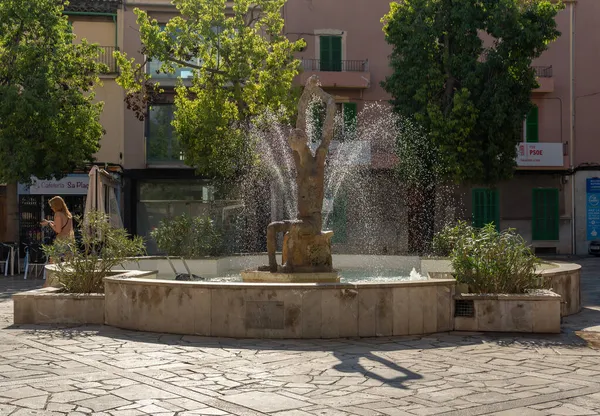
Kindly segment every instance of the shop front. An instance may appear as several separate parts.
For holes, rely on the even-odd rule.
[[[18,184],[19,221],[19,237],[21,243],[30,244],[41,244],[51,242],[55,233],[48,227],[43,227],[39,224],[44,218],[53,219],[53,213],[48,203],[53,196],[59,196],[63,198],[68,208],[74,216],[83,216],[89,185],[89,176],[85,174],[71,174],[59,180],[40,180],[34,177],[32,185]]]

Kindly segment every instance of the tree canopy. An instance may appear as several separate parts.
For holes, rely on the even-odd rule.
[[[280,118],[288,119],[292,116],[296,97],[292,92],[292,80],[299,72],[299,61],[292,55],[304,45],[303,40],[291,42],[283,34],[284,21],[280,11],[286,0],[236,0],[229,9],[226,0],[173,0],[180,14],[163,26],[144,11],[136,9],[144,55],[150,60],[160,61],[160,72],[173,73],[179,68],[187,68],[194,73],[190,83],[185,83],[180,79],[176,88],[174,121],[173,125],[187,164],[196,168],[199,173],[211,177],[227,177],[237,173],[254,160],[253,145],[247,134],[249,123],[268,113],[278,114]],[[143,63],[138,63],[122,54],[117,58],[123,74],[116,80],[125,88],[130,106],[143,119],[146,105],[156,97],[158,84],[145,69]]]
[[[0,182],[18,182],[29,183],[32,175],[44,179],[63,176],[93,159],[93,154],[99,150],[99,141],[104,133],[99,120],[103,103],[94,103],[93,88],[99,81],[98,73],[105,67],[98,60],[99,48],[84,41],[79,44],[74,44],[67,17],[63,15],[63,6],[55,0],[1,0],[0,5],[0,160]]]
[[[555,16],[562,6],[546,0],[404,0],[391,3],[389,13],[382,19],[387,42],[394,47],[389,61],[394,72],[381,84],[393,97],[391,102],[395,111],[402,116],[415,122],[423,128],[426,147],[415,152],[436,152],[421,157],[438,176],[457,182],[492,184],[511,176],[515,168],[516,149],[524,119],[531,108],[531,91],[539,85],[531,62],[545,51],[549,43],[560,35],[556,27]]]

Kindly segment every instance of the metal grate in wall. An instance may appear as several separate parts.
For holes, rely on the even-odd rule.
[[[474,300],[455,300],[455,317],[474,317],[475,315]]]

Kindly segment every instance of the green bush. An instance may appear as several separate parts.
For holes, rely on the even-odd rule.
[[[81,231],[81,240],[77,241],[69,239],[56,240],[52,245],[43,246],[43,250],[56,266],[55,275],[59,283],[68,293],[104,293],[104,277],[109,275],[113,268],[126,262],[128,258],[142,255],[146,252],[142,237],[135,237],[131,238],[123,228],[114,228],[110,225],[108,216],[98,212],[89,212],[83,222],[79,218],[75,218]]]
[[[472,228],[469,224],[464,221],[459,221],[453,225],[446,225],[441,231],[434,235],[432,243],[433,256],[447,257],[451,254],[460,238],[469,234]]]
[[[213,221],[208,217],[193,217],[183,214],[183,215],[161,221],[158,227],[151,231],[151,235],[155,240],[159,249],[168,255],[187,258],[198,258],[208,256],[215,256],[221,254],[223,250],[223,240],[221,235],[215,226]]]
[[[460,283],[467,284],[473,293],[499,293],[514,294],[523,293],[528,289],[535,289],[541,287],[542,280],[535,270],[541,262],[534,254],[523,238],[512,229],[498,232],[493,224],[489,224],[480,229],[469,226],[461,226],[461,233],[454,241],[454,246],[450,256],[456,280]]]

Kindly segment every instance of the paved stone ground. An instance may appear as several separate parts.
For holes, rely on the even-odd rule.
[[[276,415],[280,416],[343,415],[519,415],[600,415],[600,351],[590,348],[574,332],[584,330],[600,332],[600,259],[577,259],[584,267],[584,301],[588,308],[579,315],[565,320],[563,334],[554,336],[506,336],[459,333],[446,333],[423,337],[403,337],[371,339],[295,341],[232,340],[135,332],[97,326],[73,327],[13,326],[11,293],[35,286],[41,283],[0,277],[0,415],[66,414],[127,415]]]

